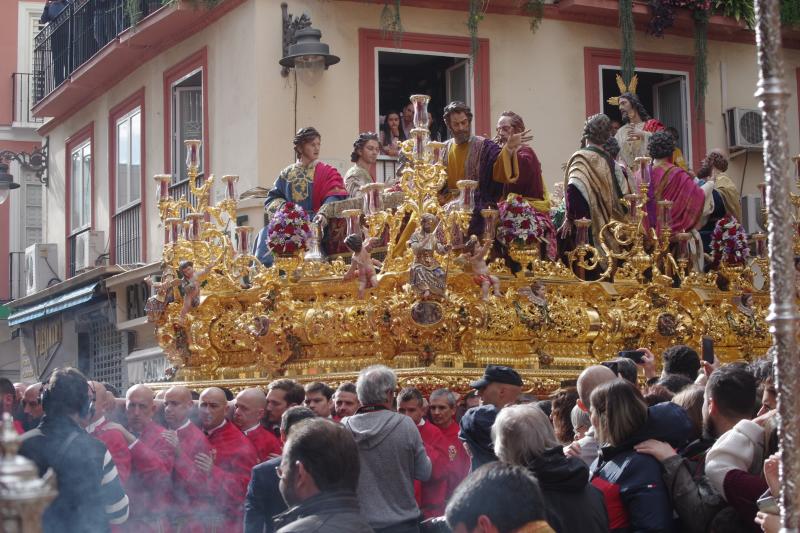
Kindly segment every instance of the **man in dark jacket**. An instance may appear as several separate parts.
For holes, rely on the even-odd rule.
[[[55,370],[44,389],[42,403],[45,414],[39,426],[25,434],[19,453],[35,462],[41,476],[49,467],[55,471],[58,482],[58,497],[44,510],[42,531],[46,533],[96,533],[109,531],[109,523],[120,524],[126,521],[128,514],[128,500],[117,475],[116,469],[108,451],[103,443],[89,435],[79,424],[79,420],[89,418],[92,409],[87,379],[77,370],[72,368]]]
[[[361,514],[356,492],[360,469],[358,448],[350,431],[338,424],[326,419],[317,418],[303,421],[295,427],[285,445],[280,470],[280,491],[287,504],[294,506],[274,519],[279,533],[372,533],[372,529]]]
[[[244,525],[245,533],[273,533],[272,517],[288,509],[279,491],[279,480],[276,469],[280,466],[282,457],[278,456],[256,465],[252,470],[245,502],[245,510]],[[285,443],[293,426],[301,421],[316,417],[315,413],[309,408],[301,406],[293,406],[282,413],[280,426],[281,442]]]

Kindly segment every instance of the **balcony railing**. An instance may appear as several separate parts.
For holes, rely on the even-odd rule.
[[[31,112],[31,108],[34,103],[34,92],[33,75],[29,73],[12,73],[12,101],[13,123],[18,124],[24,124],[41,123],[45,119],[34,117]]]
[[[33,105],[37,103],[47,96],[106,45],[116,39],[119,34],[132,26],[132,20],[140,20],[164,6],[165,0],[77,0],[70,4],[36,36],[34,47],[35,88]]]
[[[115,233],[115,263],[119,265],[131,265],[141,262],[141,226],[140,222],[141,210],[141,202],[119,213],[114,217]]]

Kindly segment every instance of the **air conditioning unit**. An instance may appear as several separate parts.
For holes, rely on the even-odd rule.
[[[104,242],[104,232],[100,231],[87,231],[76,235],[74,265],[75,263],[75,272],[78,273],[96,267],[95,262],[104,252],[105,245]]]
[[[751,234],[765,231],[760,224],[766,225],[766,221],[762,220],[761,205],[761,197],[757,195],[746,195],[741,197],[742,218],[741,223],[747,234]]]
[[[739,108],[731,108],[727,110],[726,118],[728,138],[728,148],[732,150],[741,149],[762,148],[763,143],[762,124],[762,116],[759,110]]]
[[[25,253],[24,275],[26,288],[25,293],[26,296],[36,293],[47,288],[50,281],[54,279],[58,280],[59,276],[55,270],[58,264],[58,249],[56,244],[34,244],[26,248]]]

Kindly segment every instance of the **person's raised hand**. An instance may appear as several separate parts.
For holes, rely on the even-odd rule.
[[[570,457],[580,457],[581,448],[580,444],[576,441],[574,441],[567,446],[563,448],[563,452],[565,456]]]
[[[530,136],[530,130],[525,130],[525,131],[513,134],[509,138],[506,144],[507,150],[512,153],[516,151],[522,144],[532,139],[532,136]]]
[[[650,455],[657,459],[658,461],[662,462],[671,457],[677,455],[674,449],[667,443],[653,439],[649,439],[634,446],[634,449],[639,453]]]
[[[774,453],[764,462],[763,473],[770,490],[771,495],[776,498],[780,497],[781,487],[779,477],[780,458],[778,453]]]
[[[565,239],[571,235],[574,223],[571,219],[565,218],[562,224],[558,229],[558,235],[561,239]]]
[[[179,439],[176,431],[172,430],[167,430],[162,432],[160,436],[164,440],[173,447],[173,449],[177,450],[179,446]]]
[[[763,428],[768,420],[769,420],[778,413],[776,409],[772,409],[763,414],[759,415],[751,421],[757,424]]]
[[[642,358],[642,362],[639,364],[643,367],[645,376],[648,379],[652,378],[657,376],[655,361],[655,356],[650,350],[646,348],[641,347],[637,350],[644,352]]]
[[[755,523],[758,524],[765,533],[778,533],[780,530],[780,517],[777,515],[767,513],[760,511],[756,514]]]
[[[214,463],[214,457],[210,454],[203,453],[199,453],[195,455],[194,462],[197,467],[206,474],[210,473]]]

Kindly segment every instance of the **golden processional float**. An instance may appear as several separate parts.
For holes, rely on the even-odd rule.
[[[443,204],[437,195],[448,178],[442,160],[444,143],[430,141],[427,126],[427,96],[413,96],[416,126],[402,150],[406,164],[393,191],[378,183],[364,186],[363,197],[343,200],[333,207],[337,216],[346,219],[346,235],[361,235],[366,247],[386,254],[375,287],[359,290],[359,279],[350,280],[348,257],[325,258],[320,249],[321,230],[292,204],[285,204],[281,241],[293,245],[274,247],[274,266],[264,267],[251,252],[252,227],[235,227],[238,176],[222,176],[226,197],[214,206],[209,199],[215,177],[198,177],[199,141],[186,141],[190,198],[170,196],[171,175],[155,175],[164,232],[163,273],[148,304],[148,316],[156,324],[158,340],[173,367],[174,379],[197,387],[213,383],[235,388],[264,383],[279,376],[336,383],[353,379],[361,368],[378,362],[396,368],[400,383],[428,390],[439,387],[462,389],[490,363],[507,364],[519,370],[533,392],[546,392],[577,376],[583,367],[615,356],[619,350],[647,347],[656,353],[673,344],[700,345],[702,335],[714,338],[716,355],[725,361],[762,357],[771,344],[766,318],[769,301],[768,261],[765,234],[752,235],[753,258],[747,242],[721,241],[719,268],[706,273],[693,271],[686,246],[690,236],[645,228],[648,175],[644,171],[640,192],[626,195],[627,219],[607,224],[595,248],[586,237],[591,220],[577,220],[576,248],[567,254],[567,264],[548,258],[542,234],[509,239],[508,254],[524,268],[515,275],[500,258],[489,262],[487,273],[500,281],[500,295],[484,296],[475,281],[474,261],[465,260],[466,232],[474,212],[476,181],[460,181],[458,198]],[[484,232],[479,242],[493,242],[498,232],[499,210],[483,209]],[[442,281],[441,291],[420,291],[415,283],[430,274]],[[660,228],[669,228],[670,201],[659,204]],[[431,242],[424,257],[408,243]],[[409,241],[403,229],[420,228]],[[523,208],[511,228],[527,216]],[[800,209],[800,198],[794,197],[795,209]]]

